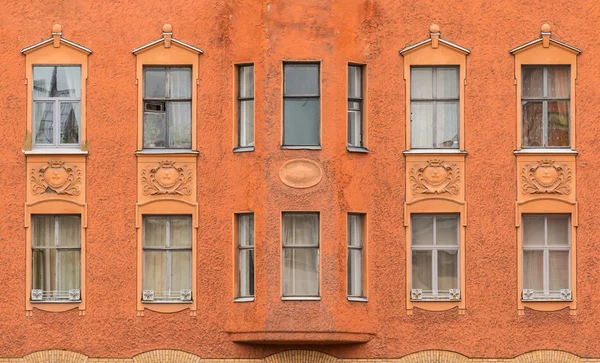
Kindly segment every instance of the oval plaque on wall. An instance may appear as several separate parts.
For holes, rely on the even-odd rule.
[[[307,159],[295,159],[285,162],[280,169],[279,175],[282,182],[286,185],[293,188],[308,188],[316,185],[322,180],[322,170],[320,166],[317,162]]]

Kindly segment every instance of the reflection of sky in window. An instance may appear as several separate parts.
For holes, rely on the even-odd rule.
[[[40,67],[34,67],[33,76],[33,87],[34,97],[80,97],[80,82],[81,78],[80,67],[67,67],[63,66],[51,67],[42,66]]]

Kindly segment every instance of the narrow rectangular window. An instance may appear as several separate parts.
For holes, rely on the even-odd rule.
[[[411,67],[410,89],[411,108],[410,140],[411,148],[417,149],[422,148],[459,148],[459,101],[460,97],[459,78],[459,67]]]
[[[81,131],[81,66],[34,66],[33,71],[33,144],[37,147],[75,147],[80,145]]]
[[[523,300],[571,300],[571,279],[570,236],[571,226],[570,215],[557,214],[549,215],[525,214],[522,218],[522,230],[523,286]]]
[[[411,219],[411,280],[412,299],[429,300],[460,300],[459,267],[459,214],[442,214],[438,215],[428,214],[412,214]]]
[[[250,147],[254,146],[254,65],[242,65],[238,67],[238,147]]]
[[[192,71],[191,67],[144,67],[144,83],[143,144],[143,148],[191,149],[192,131]]]
[[[319,297],[319,213],[283,213],[283,220],[283,296],[286,297]]]
[[[348,68],[348,146],[363,148],[363,75],[363,66],[351,65]]]
[[[569,147],[570,143],[570,66],[522,66],[522,92],[521,99],[523,123],[522,147],[527,148],[538,148]]]
[[[191,216],[143,216],[143,292],[142,301],[191,301],[192,277],[192,221]]]
[[[364,288],[363,265],[364,261],[363,246],[363,238],[364,214],[356,214],[352,213],[348,215],[348,228],[347,235],[348,241],[348,297],[365,297]]]
[[[80,301],[81,277],[81,217],[77,215],[32,215],[32,287],[31,301]]]
[[[237,235],[238,263],[238,288],[237,297],[241,298],[254,296],[254,218],[254,214],[252,213],[237,214],[237,224],[238,228]]]
[[[283,134],[283,146],[320,146],[320,87],[319,64],[301,63],[286,63],[284,66],[284,111]]]

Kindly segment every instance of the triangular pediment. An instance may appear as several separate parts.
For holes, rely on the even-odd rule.
[[[569,51],[578,55],[581,53],[581,50],[575,47],[562,42],[552,38],[551,35],[551,29],[549,24],[543,24],[541,28],[541,33],[540,37],[529,42],[519,46],[509,51],[512,55],[537,46],[541,46],[545,48],[548,48],[550,44],[557,46],[565,50]]]
[[[74,42],[66,39],[62,37],[62,28],[59,24],[55,24],[52,29],[52,37],[43,41],[22,49],[21,52],[23,54],[27,54],[31,52],[46,46],[51,45],[55,47],[59,47],[61,45],[65,45],[82,52],[88,55],[92,53],[90,49]]]
[[[173,43],[187,50],[194,52],[198,54],[203,54],[202,50],[198,48],[179,40],[172,37],[172,26],[166,23],[163,27],[163,37],[151,42],[137,48],[133,49],[132,54],[136,55],[141,52],[158,46],[163,46],[167,48],[171,47]]]

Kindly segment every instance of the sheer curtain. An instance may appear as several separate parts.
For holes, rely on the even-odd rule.
[[[348,214],[348,248],[348,294],[351,296],[363,296],[363,281],[362,266],[363,258],[362,239],[363,233],[362,229],[363,219],[363,215],[352,214]]]
[[[239,67],[239,137],[239,146],[254,146],[254,67],[250,65]]]
[[[238,216],[238,262],[239,266],[238,271],[239,296],[241,297],[254,295],[254,221],[254,216],[251,214],[242,214]]]
[[[445,101],[438,101],[436,106],[436,135],[435,146],[442,148],[458,148],[458,119],[459,115],[458,102],[459,97],[458,68],[436,68],[436,98],[447,100]]]
[[[144,250],[143,283],[143,290],[152,290],[156,292],[163,292],[167,290],[166,272],[166,250],[149,250]],[[166,248],[166,218],[162,217],[144,217],[144,248]]]
[[[293,296],[318,296],[319,292],[319,247],[318,214],[294,214],[286,213],[283,218],[284,270],[284,295]]]
[[[190,217],[170,217],[170,247],[175,250],[166,253],[171,253],[170,292],[177,293],[183,289],[192,289],[192,229]]]

